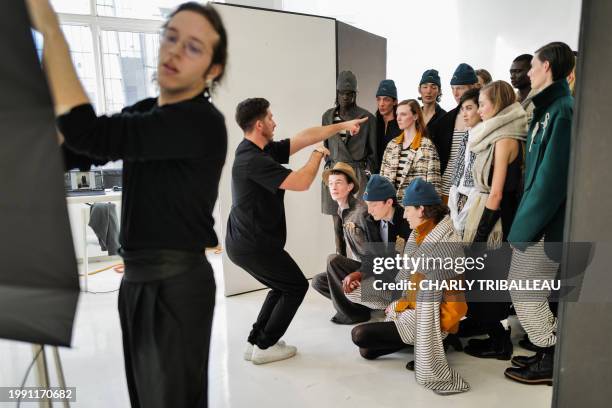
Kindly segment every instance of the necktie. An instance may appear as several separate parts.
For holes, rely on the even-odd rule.
[[[388,222],[383,220],[381,222],[381,237],[383,242],[388,242]]]

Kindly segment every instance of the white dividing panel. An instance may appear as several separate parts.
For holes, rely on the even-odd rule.
[[[320,125],[322,113],[332,105],[335,97],[336,55],[335,44],[335,21],[331,19],[216,4],[228,32],[229,46],[229,64],[223,84],[214,95],[213,102],[225,114],[229,137],[228,154],[221,181],[219,196],[222,235],[219,240],[224,243],[227,220],[231,206],[231,172],[235,149],[244,136],[234,120],[235,107],[241,101],[249,97],[264,97],[270,101],[277,127],[275,133],[275,140],[291,137],[304,128]],[[286,192],[285,202],[288,236],[286,248],[308,278],[324,270],[327,256],[334,251],[334,237],[331,217],[322,215],[320,211],[320,177],[307,192]],[[264,287],[231,262],[225,253],[223,261],[225,296],[258,289]],[[289,168],[296,169],[304,165],[311,153],[312,148],[307,148],[290,158]]]

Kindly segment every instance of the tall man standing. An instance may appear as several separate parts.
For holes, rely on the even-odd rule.
[[[237,106],[236,120],[246,136],[237,148],[232,171],[232,190],[233,202],[227,225],[226,246],[229,258],[263,284],[271,288],[250,333],[244,358],[257,365],[289,358],[295,355],[297,349],[279,340],[286,331],[303,299],[309,285],[298,265],[284,249],[286,238],[286,227],[284,205],[284,190],[304,191],[309,188],[317,173],[321,161],[328,151],[322,146],[315,149],[306,165],[294,172],[280,165],[288,163],[290,156],[306,147],[323,141],[337,133],[345,131],[349,134],[356,134],[367,119],[359,119],[326,126],[306,129],[290,139],[272,141],[276,125],[266,99],[253,97],[242,102]]]
[[[348,137],[347,131],[341,131],[335,134],[323,143],[330,153],[326,161],[325,169],[332,168],[338,162],[348,163],[355,171],[359,185],[357,186],[359,195],[363,194],[367,180],[367,172],[377,173],[380,166],[378,159],[377,148],[376,122],[374,117],[370,112],[356,105],[357,87],[357,79],[351,71],[341,71],[338,77],[337,84],[336,105],[324,113],[322,119],[323,126],[364,117],[372,119],[362,125],[358,134]],[[336,215],[338,206],[331,197],[327,186],[322,185],[322,214]]]
[[[441,90],[441,81],[437,70],[433,69],[429,69],[424,72],[420,81],[418,91],[420,95],[418,99],[422,101],[423,105],[422,108],[424,120],[429,129],[437,120],[443,116],[446,112],[439,104],[442,95]]]
[[[382,157],[387,144],[401,134],[396,118],[396,110],[398,102],[396,85],[393,80],[386,79],[380,82],[376,95],[377,107],[376,117],[377,123],[376,132],[378,140],[377,152],[378,154],[378,163],[382,163]]]
[[[465,63],[461,63],[456,69],[450,82],[453,95],[457,104],[457,107],[443,115],[438,121],[428,128],[431,137],[438,151],[440,162],[440,168],[442,179],[442,189],[441,193],[444,203],[448,203],[448,197],[454,171],[456,158],[459,146],[466,128],[462,116],[459,115],[460,109],[460,100],[463,94],[468,90],[477,87],[478,80],[474,70],[471,66]]]
[[[531,83],[528,73],[531,67],[531,61],[533,57],[531,54],[522,54],[515,58],[512,63],[509,71],[512,86],[517,89],[516,95],[518,101],[526,111],[528,118],[528,122],[529,124],[533,115],[534,106],[532,99],[536,92],[535,90],[532,90]]]

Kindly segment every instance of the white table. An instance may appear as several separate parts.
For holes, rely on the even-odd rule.
[[[73,204],[86,204],[104,202],[120,202],[122,198],[122,192],[116,192],[112,190],[107,190],[104,194],[94,195],[90,195],[68,196],[66,199],[68,205]],[[88,263],[89,259],[88,253],[87,234],[87,230],[89,222],[90,210],[88,206],[83,206],[81,213],[83,224],[82,226],[83,236],[82,246],[83,252],[84,278],[83,283],[83,291],[88,291],[88,279],[89,267]]]

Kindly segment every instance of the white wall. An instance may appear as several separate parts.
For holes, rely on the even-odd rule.
[[[453,108],[455,103],[450,90],[449,82],[455,67],[461,62],[467,62],[476,69],[484,68],[490,71],[494,79],[509,80],[508,70],[513,59],[523,53],[532,53],[540,46],[551,41],[564,41],[574,49],[578,46],[581,0],[516,0],[512,1],[470,0],[382,0],[378,1],[364,0],[282,0],[285,10],[330,16],[383,37],[387,38],[387,76],[396,82],[400,99],[417,97],[417,86],[423,71],[433,67],[440,71],[443,91],[442,107]],[[368,98],[366,94],[359,98]]]
[[[222,234],[219,240],[224,241],[227,219],[231,206],[231,171],[236,147],[243,138],[243,134],[235,122],[234,114],[237,103],[249,97],[264,97],[270,101],[277,126],[274,138],[278,140],[292,136],[304,128],[320,125],[322,113],[332,105],[334,98],[336,62],[335,45],[335,21],[328,19],[221,5],[217,5],[228,31],[229,43],[229,65],[224,82],[214,97],[214,103],[225,115],[229,136],[228,154],[220,185],[219,202]],[[324,271],[327,255],[334,252],[334,237],[331,217],[320,214],[320,178],[318,177],[308,192],[286,192],[285,202],[288,236],[286,249],[293,257],[307,277]],[[224,253],[223,260],[225,294],[229,295],[261,288],[260,284],[231,262]],[[296,169],[304,165],[311,154],[312,148],[307,148],[290,158],[289,168]]]

